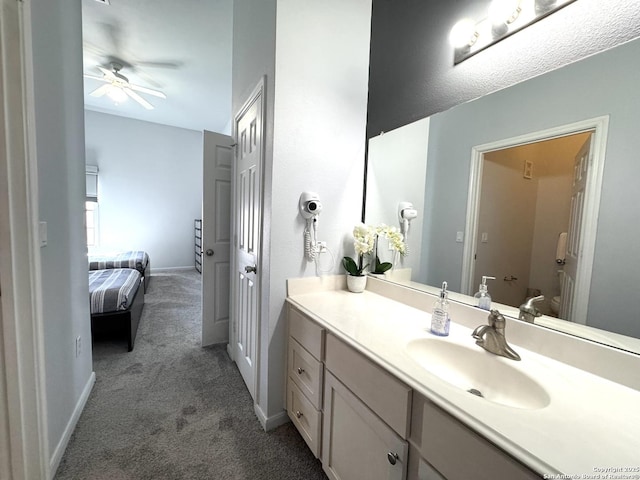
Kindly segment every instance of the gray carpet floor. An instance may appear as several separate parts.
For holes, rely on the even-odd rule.
[[[321,467],[291,423],[282,426],[269,433],[264,432],[253,411],[253,402],[234,363],[229,359],[224,345],[202,348],[200,344],[200,276],[195,271],[153,275],[145,300],[145,305],[134,350],[127,353],[125,341],[116,339],[93,342],[96,383],[55,476],[56,480],[81,479],[109,480],[250,479],[327,479]]]

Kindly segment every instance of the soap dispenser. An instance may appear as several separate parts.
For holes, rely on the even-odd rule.
[[[449,305],[447,287],[447,282],[443,282],[439,298],[435,303],[433,309],[430,329],[431,333],[440,336],[449,336],[450,323],[449,312],[448,313]]]
[[[476,298],[476,303],[479,308],[489,311],[491,307],[491,296],[489,295],[486,280],[491,279],[492,281],[496,277],[486,276],[482,276],[482,281],[479,287],[479,291],[473,296]]]

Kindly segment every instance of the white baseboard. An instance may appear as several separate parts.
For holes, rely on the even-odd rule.
[[[193,266],[182,266],[178,267],[169,267],[151,268],[151,274],[158,273],[168,273],[180,271],[195,271],[195,267]]]
[[[283,410],[277,414],[270,417],[266,417],[266,416],[258,404],[254,404],[254,411],[260,422],[263,428],[266,432],[270,431],[290,421],[286,411]]]
[[[92,372],[83,390],[60,440],[57,445],[51,457],[49,464],[49,478],[53,479],[58,467],[67,447],[69,441],[88,399],[94,385],[96,377],[94,372]]]

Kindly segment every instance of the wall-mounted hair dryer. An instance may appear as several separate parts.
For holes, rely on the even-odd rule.
[[[318,252],[317,245],[317,222],[318,216],[322,210],[322,204],[319,195],[313,192],[303,192],[300,197],[299,204],[299,209],[301,214],[306,220],[306,224],[304,232],[304,245],[305,255],[309,261],[315,260]]]
[[[313,192],[303,192],[300,197],[299,205],[301,214],[306,220],[312,219],[318,215],[319,215],[322,210],[322,204],[318,194]]]
[[[411,219],[412,220],[417,218],[418,213],[411,202],[400,202],[398,205],[398,216],[400,224],[400,230],[403,235],[405,239],[405,244],[407,241]]]

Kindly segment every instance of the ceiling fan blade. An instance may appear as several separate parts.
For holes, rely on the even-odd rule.
[[[137,85],[131,84],[129,84],[129,86],[132,90],[153,95],[157,97],[165,99],[167,98],[165,94],[163,92],[156,90],[151,89]]]
[[[106,40],[107,44],[110,44],[114,52],[120,52],[124,49],[121,40],[121,39],[126,37],[121,24],[115,19],[111,19],[111,23],[103,23],[99,24],[102,29],[104,39]]]
[[[111,86],[111,84],[106,84],[99,87],[88,95],[95,97],[100,97],[106,94],[109,90]]]
[[[141,61],[139,60],[135,62],[138,66],[156,68],[173,69],[178,69],[183,66],[184,62],[180,61]]]
[[[158,89],[162,88],[163,85],[156,81],[153,77],[146,73],[143,69],[139,68],[138,64],[135,69],[135,72],[137,76],[147,84],[154,88]]]
[[[111,79],[111,78],[115,78],[115,76],[112,71],[105,68],[101,66],[97,66],[98,69],[107,77]]]
[[[146,109],[150,110],[154,109],[153,105],[152,105],[139,95],[130,88],[128,87],[124,87],[123,89],[127,95],[128,95],[134,100],[144,107]]]
[[[99,76],[87,74],[83,74],[84,77],[105,82],[109,82],[111,81],[103,77]]]
[[[83,52],[87,54],[99,57],[101,57],[105,55],[105,50],[102,48],[90,43],[86,41],[83,41]]]

